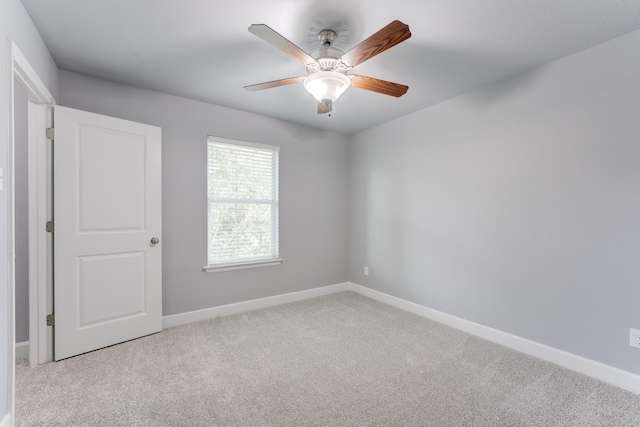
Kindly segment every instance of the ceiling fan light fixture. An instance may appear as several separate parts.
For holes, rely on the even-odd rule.
[[[336,101],[350,86],[350,78],[342,73],[334,71],[320,71],[311,74],[305,78],[303,84],[306,90],[319,102],[326,100]]]
[[[249,27],[249,31],[287,54],[302,64],[307,68],[307,77],[292,77],[253,85],[245,86],[245,90],[255,91],[303,82],[304,88],[318,101],[318,114],[325,114],[331,112],[333,104],[350,86],[399,98],[407,92],[408,86],[360,75],[346,75],[352,68],[411,37],[409,26],[395,19],[389,24],[345,53],[341,50],[332,46],[338,36],[334,30],[328,29],[321,30],[318,37],[323,47],[309,54],[264,24],[254,24]]]

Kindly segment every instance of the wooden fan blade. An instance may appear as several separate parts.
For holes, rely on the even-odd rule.
[[[361,89],[372,91],[391,96],[399,97],[405,94],[408,90],[408,86],[395,83],[374,78],[356,75],[351,75],[351,86]]]
[[[394,46],[411,37],[411,33],[407,25],[397,20],[395,20],[359,44],[343,55],[341,59],[344,64],[348,66],[353,67],[377,55]]]
[[[289,78],[257,84],[246,86],[243,88],[249,91],[256,91],[292,84],[301,83],[304,81],[304,77],[293,77]]]
[[[266,25],[262,24],[254,24],[249,27],[248,31],[252,33],[286,53],[298,61],[305,65],[309,65],[315,63],[315,59],[294,44]]]
[[[318,103],[318,114],[324,114],[328,113],[332,111],[332,101],[328,99],[327,99]]]

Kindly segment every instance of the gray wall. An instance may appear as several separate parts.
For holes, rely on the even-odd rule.
[[[28,97],[26,90],[16,83],[14,94],[14,109],[15,117],[14,121],[15,145],[14,149],[15,185],[15,250],[16,254],[15,265],[15,343],[29,341],[29,267],[28,252],[29,248],[28,235]]]
[[[8,140],[7,105],[11,100],[7,88],[7,38],[15,42],[53,95],[57,96],[58,70],[40,36],[19,0],[1,0],[0,5],[0,78],[0,123],[0,167],[6,174],[8,162]],[[9,396],[10,390],[8,386],[9,378],[14,362],[11,358],[12,351],[11,332],[13,321],[10,316],[10,309],[9,290],[7,246],[8,235],[7,222],[8,195],[6,189],[0,192],[0,243],[0,276],[0,421],[8,411]]]
[[[347,190],[347,137],[213,105],[100,80],[60,70],[60,105],[160,126],[163,134],[163,314],[168,315],[339,283],[347,281]],[[206,262],[206,140],[208,134],[229,138],[280,146],[280,241],[283,264],[278,266],[207,274],[201,271]]]
[[[640,351],[629,347],[629,327],[640,328],[640,83],[640,32],[635,32],[520,75],[353,136],[350,155],[349,279],[353,282],[451,314],[638,374],[640,370]],[[363,276],[363,265],[370,266],[370,276]]]

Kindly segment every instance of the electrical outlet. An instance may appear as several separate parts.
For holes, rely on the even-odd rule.
[[[369,268],[368,266],[364,266],[364,275],[367,276],[369,275]]]
[[[630,331],[630,346],[632,347],[639,348],[640,350],[640,330],[631,328]]]

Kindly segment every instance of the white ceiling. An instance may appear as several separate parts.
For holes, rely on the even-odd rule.
[[[640,0],[415,0],[225,0],[22,0],[60,68],[167,93],[343,133],[350,134],[429,106],[493,82],[606,41],[640,28]],[[299,84],[256,92],[244,91],[243,86],[282,78],[306,75],[304,66],[246,30],[252,24],[266,24],[308,52],[318,48],[317,32],[327,26],[340,32],[335,46],[345,51],[395,19],[409,24],[412,38],[354,68],[358,74],[409,85],[409,92],[399,99],[351,87],[335,104],[331,117],[316,114],[316,102]]]

